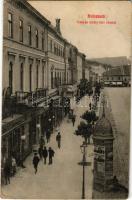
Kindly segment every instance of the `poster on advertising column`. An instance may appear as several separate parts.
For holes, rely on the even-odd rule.
[[[80,1],[76,0],[72,1],[32,0],[0,0],[1,42],[1,102],[1,174],[1,198],[6,199],[107,199],[127,199],[129,191],[130,125],[131,65],[131,41],[132,31],[131,1],[106,1],[84,0]],[[113,184],[110,188],[109,193],[96,191],[97,187],[93,188],[94,179],[99,187],[104,187],[107,183],[106,178]],[[99,123],[100,131],[95,128]],[[103,97],[105,97],[105,101],[103,105]],[[99,119],[104,119],[101,123]],[[107,135],[107,139],[102,139]],[[111,133],[114,139],[111,139]]]

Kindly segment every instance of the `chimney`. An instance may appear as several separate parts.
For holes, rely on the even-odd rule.
[[[62,20],[57,18],[56,21],[56,31],[60,34],[61,34],[60,27],[60,20]]]

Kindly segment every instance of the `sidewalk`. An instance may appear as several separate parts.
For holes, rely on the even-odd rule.
[[[2,196],[5,198],[34,198],[39,199],[37,198],[48,199],[80,199],[82,191],[82,167],[78,164],[82,159],[82,155],[80,147],[83,141],[82,137],[74,135],[74,133],[81,119],[80,116],[89,108],[85,106],[81,108],[79,104],[74,107],[74,109],[76,116],[76,120],[75,127],[73,127],[71,122],[68,122],[67,118],[65,118],[59,128],[62,138],[61,149],[58,149],[56,141],[56,133],[52,133],[50,144],[46,145],[47,147],[51,146],[55,151],[55,155],[53,161],[53,165],[44,165],[42,161],[39,162],[38,172],[35,176],[34,171],[32,164],[33,155],[30,155],[26,160],[24,164],[26,168],[19,171],[14,178],[11,178],[11,184],[6,186],[2,186]],[[92,163],[91,165],[86,167],[85,178],[85,184],[86,198],[88,199],[92,198],[92,187],[93,175],[92,171],[93,167],[93,146],[91,143],[87,148],[87,161]],[[83,106],[86,102],[89,106],[89,97],[85,96],[80,102]]]

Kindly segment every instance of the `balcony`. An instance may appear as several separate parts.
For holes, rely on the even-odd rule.
[[[36,106],[41,103],[45,101],[46,101],[47,97],[47,89],[37,88],[36,91],[30,92],[17,91],[16,94],[16,100],[17,104],[21,104],[26,105],[29,107]]]

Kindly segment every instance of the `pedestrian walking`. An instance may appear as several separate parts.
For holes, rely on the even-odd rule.
[[[10,181],[11,169],[11,164],[10,159],[6,159],[6,161],[4,167],[4,171],[5,183],[7,186],[8,182],[10,185]]]
[[[74,127],[75,121],[75,115],[72,116],[72,122]]]
[[[35,175],[37,173],[37,169],[39,161],[40,160],[37,154],[38,153],[35,153],[33,159],[33,163],[35,171]]]
[[[53,149],[50,147],[49,148],[48,152],[49,158],[49,165],[53,163],[53,158],[55,153]]]
[[[38,150],[39,155],[40,159],[42,159],[43,153],[43,147],[41,145]]]
[[[91,101],[89,104],[89,108],[91,111],[92,106]]]
[[[46,160],[48,155],[48,152],[46,146],[45,146],[43,150],[43,152],[44,164],[46,164]]]
[[[41,136],[40,141],[40,146],[42,146],[42,148],[45,144],[44,136]]]
[[[58,144],[58,148],[62,147],[61,146],[61,135],[59,131],[56,137],[56,140]]]

